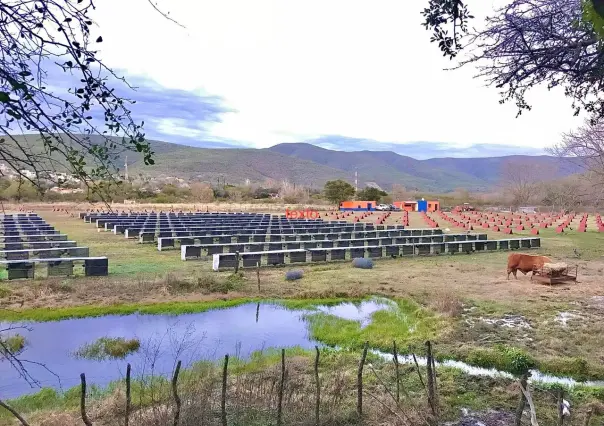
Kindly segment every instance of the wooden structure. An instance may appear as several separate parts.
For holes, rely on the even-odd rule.
[[[545,263],[541,268],[535,268],[531,277],[531,280],[536,280],[542,283],[551,285],[572,282],[576,282],[578,273],[578,266],[570,267],[565,264],[549,264]]]

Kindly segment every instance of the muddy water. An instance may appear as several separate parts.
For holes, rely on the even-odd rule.
[[[79,383],[79,373],[86,373],[87,383],[103,386],[114,380],[124,378],[127,362],[132,365],[134,377],[143,374],[166,375],[172,373],[176,360],[182,360],[184,368],[199,360],[215,360],[223,358],[225,354],[246,358],[252,352],[274,347],[283,348],[298,346],[305,348],[312,348],[319,343],[310,339],[306,325],[301,317],[310,311],[293,311],[277,305],[251,303],[227,309],[213,310],[196,314],[174,315],[146,315],[108,316],[39,323],[24,323],[29,329],[14,330],[26,338],[27,344],[19,358],[34,362],[24,364],[28,371],[42,386],[65,390]],[[82,346],[104,336],[111,337],[138,338],[141,343],[141,349],[122,360],[95,361],[75,358],[72,354]],[[372,313],[388,306],[387,301],[363,301],[356,305],[345,303],[332,307],[318,307],[320,311],[367,324]],[[40,387],[31,387],[4,359],[0,364],[0,396],[5,399],[12,398],[38,391]],[[0,324],[0,330],[8,324]],[[43,363],[44,367],[33,363]]]

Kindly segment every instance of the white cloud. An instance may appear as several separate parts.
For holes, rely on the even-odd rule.
[[[569,102],[560,91],[549,92],[544,88],[537,89],[529,98],[535,109],[516,119],[514,105],[498,105],[498,91],[473,78],[471,69],[449,72],[441,70],[450,64],[429,41],[430,34],[421,26],[420,12],[428,0],[307,0],[300,2],[281,0],[163,0],[158,4],[187,28],[183,29],[163,18],[144,0],[105,0],[98,3],[95,16],[104,38],[102,56],[109,64],[155,80],[164,87],[204,91],[224,98],[228,106],[238,111],[225,115],[223,122],[209,127],[215,137],[249,142],[262,147],[324,135],[338,135],[392,142],[404,142],[424,140],[453,143],[462,146],[478,143],[503,144],[544,147],[557,142],[561,133],[578,125],[581,119],[573,117]],[[492,1],[474,0],[467,3],[474,14],[481,16],[492,9]]]

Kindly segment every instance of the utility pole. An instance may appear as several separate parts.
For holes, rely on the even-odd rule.
[[[125,158],[125,166],[124,178],[127,183],[128,179],[129,181],[128,170],[127,155]]]
[[[358,172],[356,166],[355,168],[355,193],[359,192],[358,191]]]

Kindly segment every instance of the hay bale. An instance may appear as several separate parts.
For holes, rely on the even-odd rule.
[[[561,273],[565,271],[567,269],[568,265],[565,263],[544,263],[543,265],[543,269],[545,272],[552,273]]]
[[[371,259],[365,258],[354,258],[352,262],[353,267],[357,268],[366,269],[372,269],[373,267],[373,262]]]
[[[289,281],[293,280],[297,280],[302,278],[304,274],[303,270],[289,270],[291,271],[287,271],[285,275],[285,279]]]

